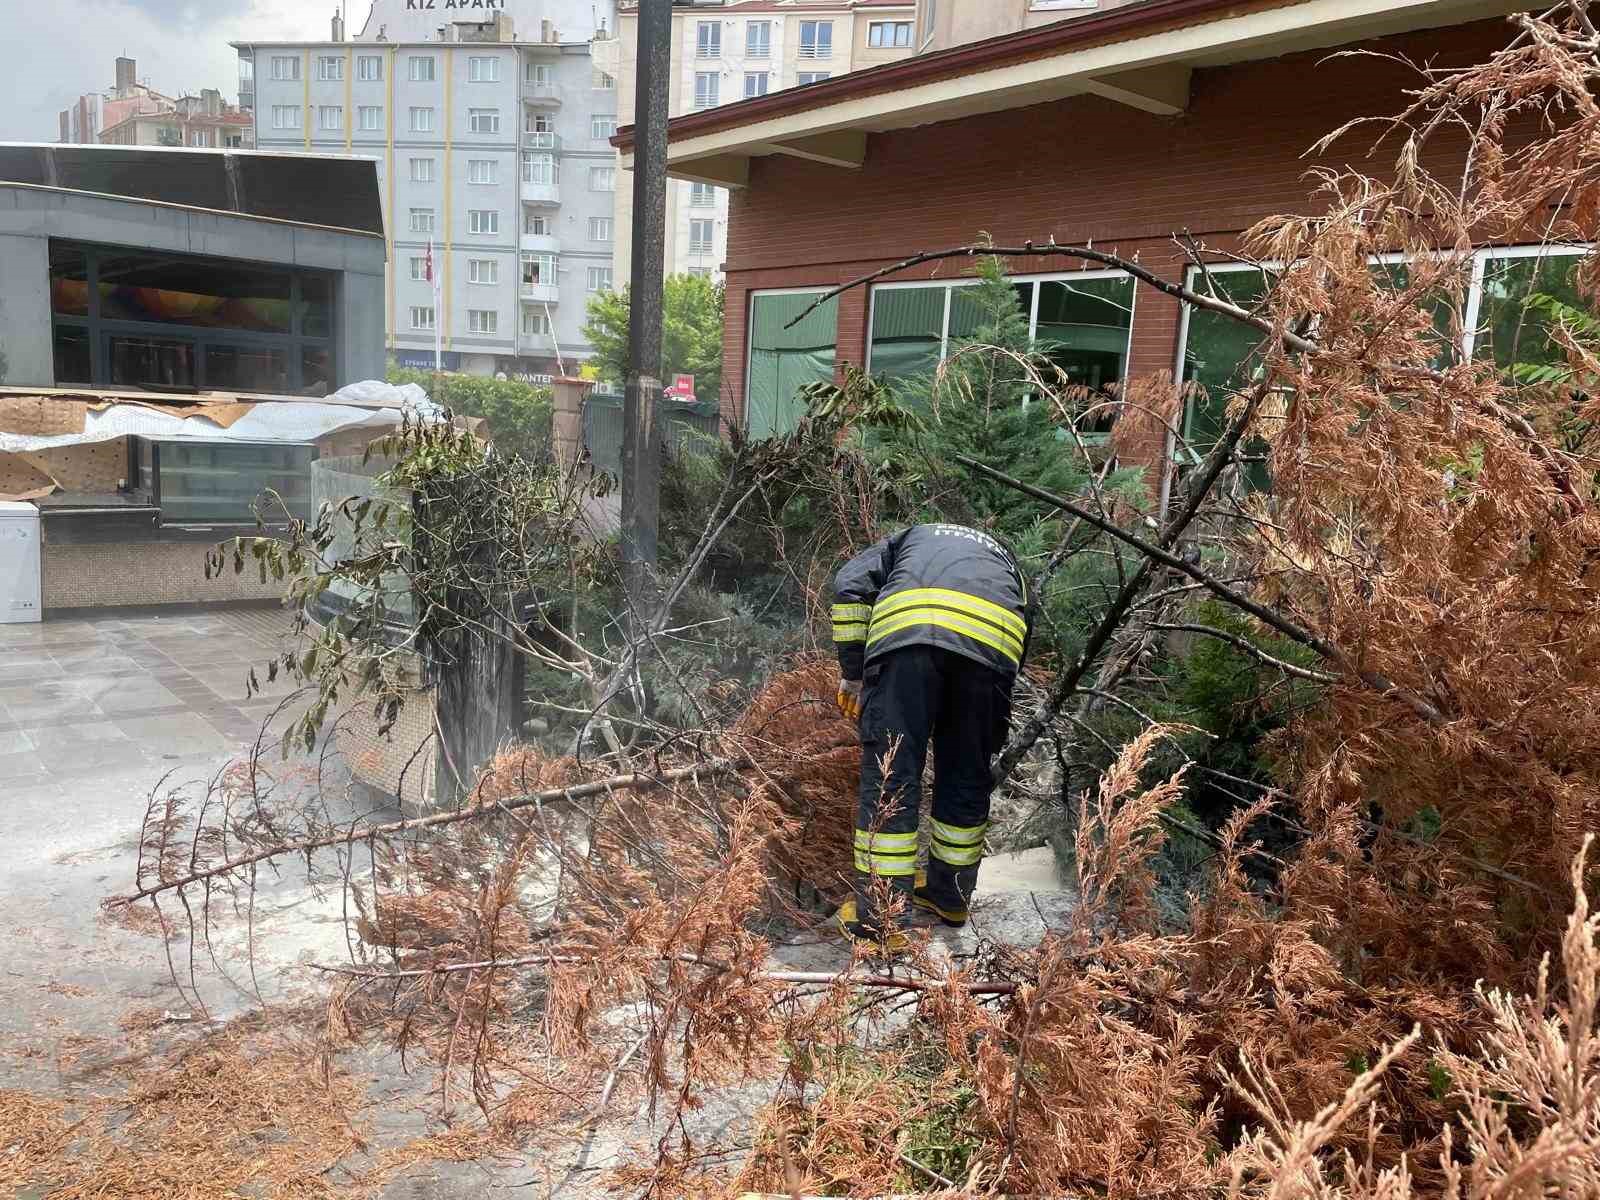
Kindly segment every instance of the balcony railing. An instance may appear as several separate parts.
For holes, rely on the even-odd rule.
[[[524,232],[520,238],[520,250],[530,253],[558,254],[561,248],[559,237],[553,234],[536,234]]]
[[[542,304],[556,304],[559,300],[559,287],[553,283],[531,283],[523,280],[520,284],[520,295],[522,300]]]
[[[555,84],[551,82],[536,82],[528,81],[523,84],[523,97],[526,102],[544,105],[560,104],[561,100]]]
[[[535,182],[524,179],[521,184],[521,198],[525,203],[549,206],[560,204],[560,192],[559,183],[555,181],[545,182]]]
[[[525,351],[537,353],[553,353],[556,346],[555,337],[550,333],[537,333],[524,331],[519,334],[517,341],[519,351]]]
[[[555,152],[560,153],[562,143],[560,135],[552,131],[525,131],[523,137],[524,147],[528,149]]]
[[[804,60],[821,60],[832,59],[832,44],[825,44],[811,45],[801,44],[797,53],[798,58]]]

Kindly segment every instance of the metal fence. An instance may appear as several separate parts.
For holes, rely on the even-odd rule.
[[[623,399],[618,395],[592,395],[586,400],[583,412],[583,433],[584,443],[596,470],[620,477],[624,428]],[[697,444],[720,437],[720,412],[714,404],[662,402],[658,409],[658,424],[665,452],[675,457]]]

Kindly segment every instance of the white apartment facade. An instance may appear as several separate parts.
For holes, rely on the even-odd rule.
[[[385,320],[389,353],[404,365],[431,367],[439,336],[447,370],[541,380],[576,371],[593,350],[581,333],[589,296],[617,285],[613,266],[616,102],[615,79],[596,69],[591,47],[611,34],[610,4],[556,0],[457,0],[450,13],[419,10],[417,0],[379,0],[358,38],[346,42],[336,20],[330,41],[236,44],[241,59],[241,101],[253,112],[256,145],[266,151],[351,154],[375,158],[384,201],[389,252]],[[438,289],[426,279],[430,248]]]
[[[917,0],[680,0],[675,4],[669,110],[673,116],[745,100],[908,57],[915,53]],[[720,278],[727,247],[729,194],[724,188],[673,180],[668,183],[666,274],[691,273]],[[619,5],[617,39],[596,47],[603,63],[612,55],[616,64],[605,68],[618,79],[618,102],[621,124],[632,124],[636,92],[637,2]],[[631,267],[632,175],[620,171],[616,199],[616,271],[619,284],[626,283]]]

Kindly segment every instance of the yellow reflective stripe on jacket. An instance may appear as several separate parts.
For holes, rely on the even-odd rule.
[[[1022,649],[1020,641],[990,626],[980,625],[942,609],[927,608],[908,610],[884,623],[874,622],[867,640],[868,646],[894,633],[920,625],[930,625],[950,630],[988,646],[1020,666]]]
[[[833,639],[835,643],[845,643],[866,642],[870,627],[861,621],[847,624],[835,623],[833,627]]]
[[[876,855],[870,855],[858,849],[855,853],[855,867],[862,874],[886,876],[914,876],[917,870],[914,851],[911,855],[903,857]]]
[[[987,821],[971,827],[950,825],[936,819],[932,820],[932,832],[933,836],[951,845],[979,845],[983,842],[988,826]]]
[[[887,853],[906,851],[915,852],[918,836],[917,831],[901,833],[891,833],[869,830],[855,829],[855,845],[857,849],[875,850]]]
[[[1027,623],[1010,609],[970,593],[938,588],[916,588],[899,592],[879,602],[872,611],[873,620],[888,616],[910,606],[925,605],[937,605],[953,609],[996,625],[1010,633],[1020,642],[1027,636]]]
[[[870,620],[872,609],[871,605],[859,604],[833,604],[832,609],[832,618],[835,623],[860,621],[864,622]]]

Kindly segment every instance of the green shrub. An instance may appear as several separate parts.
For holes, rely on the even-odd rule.
[[[505,380],[454,373],[440,374],[397,366],[391,363],[387,372],[387,381],[394,385],[416,384],[424,389],[435,402],[459,414],[483,419],[493,444],[504,453],[536,459],[550,453],[553,406],[551,389],[515,380]]]

